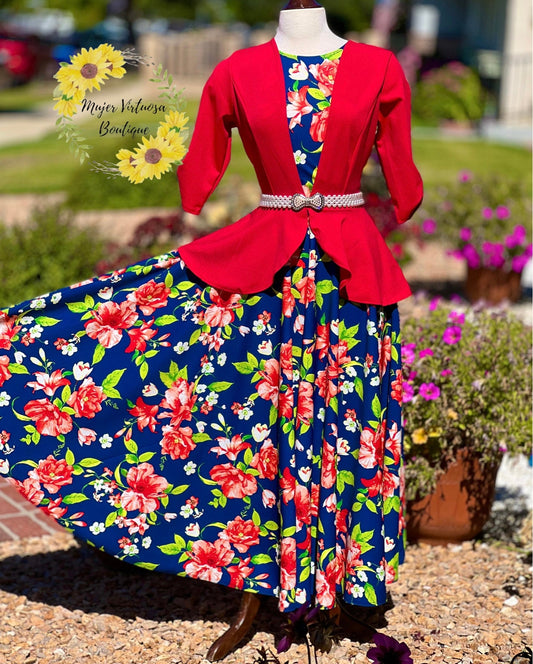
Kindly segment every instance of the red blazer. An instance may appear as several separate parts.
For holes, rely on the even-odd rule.
[[[180,248],[180,255],[193,273],[212,286],[229,292],[254,293],[270,287],[276,272],[282,268],[302,243],[309,225],[321,247],[341,267],[341,293],[352,301],[373,304],[391,304],[410,295],[410,289],[400,269],[365,208],[326,208],[321,211],[258,208],[238,221]],[[183,209],[197,215],[222,177],[230,159],[231,127],[237,127],[263,193],[289,195],[302,191],[291,144],[286,113],[286,93],[281,62],[275,40],[238,51],[217,65],[204,88],[189,150],[178,172]],[[328,195],[359,192],[361,174],[375,142],[398,219],[401,223],[410,218],[422,200],[422,180],[412,160],[410,128],[410,90],[397,59],[390,51],[350,41],[346,44],[336,76],[328,125],[313,191]]]

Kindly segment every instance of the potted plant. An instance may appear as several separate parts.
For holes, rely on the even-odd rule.
[[[520,321],[502,311],[496,312],[473,308],[456,309],[433,301],[425,314],[407,319],[404,324],[402,353],[403,379],[405,467],[407,510],[407,530],[409,538],[439,541],[460,541],[474,537],[479,533],[490,514],[497,471],[503,452],[531,454],[531,330]]]
[[[418,218],[431,217],[424,222],[432,221],[436,224],[433,238],[448,246],[450,255],[466,262],[465,294],[471,302],[483,301],[490,304],[497,304],[504,300],[515,301],[521,297],[521,273],[532,255],[530,226],[531,210],[531,197],[524,184],[501,177],[476,177],[469,172],[463,170],[456,183],[446,187],[441,187],[430,193]]]

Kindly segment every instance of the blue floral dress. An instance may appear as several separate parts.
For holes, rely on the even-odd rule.
[[[340,592],[348,603],[370,606],[385,602],[387,583],[394,580],[403,557],[403,511],[400,338],[397,307],[374,307],[344,300],[339,295],[339,270],[308,231],[305,242],[268,291],[248,296],[225,293],[198,281],[180,259],[179,250],[14,306],[0,316],[0,471],[26,498],[79,537],[122,560],[147,569],[187,576],[277,597],[281,611],[290,611],[309,601],[330,609]],[[323,143],[340,51],[314,58],[281,55],[286,78],[288,127],[304,191],[310,192]]]

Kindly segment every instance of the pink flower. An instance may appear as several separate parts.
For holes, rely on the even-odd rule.
[[[407,403],[411,401],[413,399],[414,395],[414,389],[412,385],[410,383],[404,382],[403,384],[403,388],[402,403]]]
[[[472,236],[472,232],[470,228],[465,227],[460,230],[459,235],[460,239],[465,242],[469,242],[470,241]]]
[[[488,220],[492,219],[493,215],[493,211],[492,208],[486,207],[485,206],[482,210],[482,217],[487,220]]]
[[[451,311],[448,317],[449,320],[457,325],[461,325],[464,324],[465,320],[465,314],[454,311]]]
[[[432,349],[428,348],[420,351],[419,356],[421,359],[426,356],[433,356],[434,354]]]
[[[436,231],[437,225],[435,220],[431,218],[427,218],[429,219],[425,219],[422,223],[422,231],[427,234],[430,235],[434,233]]]
[[[453,374],[453,371],[449,369],[445,369],[441,371],[440,375],[444,377],[448,376]]]
[[[44,372],[35,372],[33,376],[37,377],[35,381],[31,381],[26,384],[28,387],[32,387],[34,392],[39,389],[42,389],[47,396],[52,396],[60,386],[68,385],[70,382],[67,378],[63,378],[61,369],[57,369],[50,375]]]
[[[82,427],[78,431],[78,440],[81,445],[90,445],[96,438],[96,432],[91,429]]]
[[[289,102],[287,106],[287,116],[290,120],[289,129],[292,130],[297,124],[301,125],[301,120],[303,115],[313,112],[313,106],[309,104],[306,98],[309,86],[303,86],[299,91],[289,91],[287,95]]]
[[[129,488],[121,495],[121,504],[124,509],[128,511],[138,510],[143,513],[148,514],[159,508],[160,500],[168,486],[168,481],[163,477],[155,474],[153,465],[147,463],[142,463],[136,467],[131,467],[128,471],[126,478]]]
[[[433,311],[437,309],[440,302],[441,298],[442,297],[438,296],[434,298],[433,298],[430,303],[428,309],[429,307],[429,311]]]
[[[529,260],[528,256],[524,252],[524,254],[517,256],[512,257],[512,271],[519,273],[521,273],[525,267]]]
[[[415,353],[416,343],[410,343],[402,345],[401,353],[402,359],[403,364],[412,364],[415,359]]]
[[[462,334],[462,329],[458,326],[449,326],[443,333],[442,339],[445,343],[451,345],[458,343],[460,341]]]
[[[465,183],[470,182],[473,176],[472,172],[468,170],[464,170],[460,172],[459,177],[459,181]]]
[[[496,209],[496,215],[498,219],[504,220],[509,218],[510,216],[510,211],[508,207],[500,205]]]
[[[433,383],[422,383],[419,389],[419,393],[426,401],[435,400],[440,397],[440,389]]]

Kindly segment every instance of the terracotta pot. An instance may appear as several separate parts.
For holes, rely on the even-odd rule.
[[[485,267],[475,268],[468,267],[465,285],[465,293],[468,299],[472,302],[483,300],[491,304],[497,304],[505,300],[513,302],[519,300],[521,296],[521,277],[520,273],[498,269],[490,269]]]
[[[438,480],[435,492],[417,501],[407,502],[407,534],[409,541],[421,541],[436,545],[460,542],[471,539],[478,535],[489,518],[494,497],[496,479],[499,463],[489,467],[480,465],[479,457],[468,450],[464,449],[458,452],[456,460]]]

